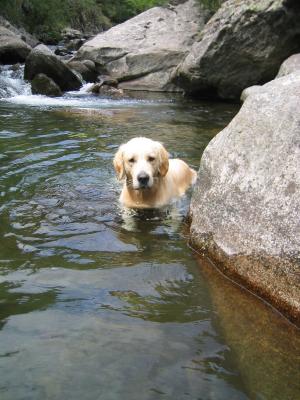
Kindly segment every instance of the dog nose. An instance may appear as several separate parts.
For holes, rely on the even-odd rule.
[[[138,181],[142,186],[146,186],[148,184],[149,180],[149,176],[148,174],[144,172],[140,172],[137,177]]]

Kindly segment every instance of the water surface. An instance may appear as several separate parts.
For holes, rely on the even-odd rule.
[[[187,225],[185,221],[190,194],[164,212],[124,215],[118,204],[120,185],[115,176],[112,165],[113,155],[120,144],[135,136],[146,136],[163,142],[172,156],[182,158],[198,169],[200,157],[209,140],[229,122],[238,109],[235,105],[198,102],[159,96],[133,97],[123,100],[114,100],[74,93],[57,100],[29,94],[26,85],[19,92],[13,91],[0,102],[0,235],[0,400],[49,399],[111,400],[194,399],[296,399],[300,393],[297,380],[299,339],[297,331],[282,318],[252,296],[229,283],[203,261],[199,263],[187,245]]]

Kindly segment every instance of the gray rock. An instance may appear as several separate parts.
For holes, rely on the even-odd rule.
[[[300,33],[300,8],[296,1],[276,0],[247,0],[241,1],[227,0],[220,8],[207,24],[194,44],[190,52],[179,67],[174,77],[174,82],[184,89],[186,93],[205,96],[215,96],[226,99],[238,99],[243,89],[250,86],[266,82],[274,78],[282,61],[300,49],[299,37]]]
[[[176,85],[170,83],[170,78],[176,67],[183,59],[192,45],[199,30],[203,28],[208,15],[207,11],[202,10],[197,0],[190,0],[173,8],[155,7],[137,16],[98,35],[83,45],[79,50],[75,59],[89,59],[107,69],[108,74],[120,81],[126,81],[123,86],[124,88],[129,84],[131,88],[139,89],[144,88],[161,91],[174,90]]]
[[[255,86],[251,86],[243,90],[243,91],[240,98],[241,102],[244,102],[248,96],[252,95],[259,92],[261,90],[261,86],[259,85],[253,85]]]
[[[101,84],[100,85],[100,86],[104,84],[114,87],[118,87],[118,81],[116,79],[109,77],[111,76],[105,75],[99,75],[97,78],[97,83]]]
[[[24,62],[31,50],[31,47],[27,44],[18,36],[13,32],[5,27],[0,25],[0,64],[12,64],[20,62]]]
[[[104,82],[100,82],[93,85],[89,90],[89,92],[96,94],[99,94],[104,96],[113,97],[118,97],[116,98],[124,97],[124,91],[120,88],[119,88],[114,85],[113,86],[105,83]]]
[[[230,124],[211,141],[202,157],[198,178],[191,204],[191,239],[194,246],[207,254],[227,275],[240,282],[271,303],[293,321],[300,325],[300,221],[300,137],[299,133],[300,121],[300,73],[294,73],[272,81],[247,97],[240,111]]]
[[[1,26],[7,29],[13,33],[18,37],[28,44],[31,47],[35,47],[39,42],[36,37],[27,32],[24,28],[20,27],[17,28],[17,27],[13,25],[0,15],[0,26]]]
[[[97,78],[98,74],[98,73],[95,68],[91,68],[86,63],[79,61],[72,61],[72,60],[67,63],[68,67],[80,74],[82,77],[86,82],[95,82]]]
[[[280,68],[276,77],[278,78],[300,70],[300,53],[299,53],[291,56],[283,62]]]
[[[83,36],[83,32],[79,31],[80,30],[69,28],[71,27],[67,27],[62,30],[62,35],[63,39],[67,40],[78,39],[82,38]]]
[[[58,85],[62,91],[76,90],[81,87],[82,83],[79,77],[62,61],[55,55],[51,52],[49,48],[44,45],[37,45],[30,53],[26,60],[24,74],[25,79],[31,80],[38,74],[42,73],[46,75],[52,79]]]
[[[57,97],[62,95],[62,93],[58,85],[50,78],[44,74],[39,74],[34,77],[34,78],[31,83],[32,94],[40,94],[52,97]]]

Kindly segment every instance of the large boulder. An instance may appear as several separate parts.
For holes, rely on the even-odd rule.
[[[50,49],[44,45],[39,45],[31,51],[26,60],[24,74],[24,78],[28,80],[33,80],[35,76],[41,73],[45,74],[53,80],[60,88],[63,91],[77,90],[81,87],[82,83],[79,77],[62,61],[58,57],[52,53]]]
[[[197,95],[218,97],[226,99],[239,99],[242,89],[257,84],[262,84],[274,78],[281,63],[292,54],[300,50],[300,43],[299,39],[300,31],[300,10],[299,3],[295,0],[245,0],[241,1],[227,0],[220,8],[207,24],[194,44],[190,52],[178,68],[173,81],[184,89],[186,93]]]
[[[12,64],[20,62],[24,62],[31,50],[31,47],[22,40],[20,36],[17,35],[13,32],[0,24],[0,64]]]
[[[123,82],[121,86],[124,88],[166,91],[178,90],[175,85],[170,82],[171,77],[178,64],[183,60],[199,32],[203,27],[208,17],[208,12],[203,10],[198,0],[190,0],[175,7],[164,8],[160,7],[155,7],[137,16],[98,35],[83,45],[76,54],[76,59],[90,59],[103,68],[104,67],[111,76]]]
[[[300,53],[290,56],[287,60],[284,61],[280,67],[280,68],[276,77],[278,78],[300,70]]]
[[[6,28],[13,33],[18,37],[28,44],[31,48],[36,46],[40,43],[39,42],[36,37],[29,33],[22,27],[17,27],[13,25],[2,16],[0,14],[0,26]]]
[[[31,83],[32,94],[40,94],[52,97],[57,97],[62,95],[62,93],[58,85],[50,78],[44,74],[39,74],[34,77],[34,78]]]
[[[191,207],[191,239],[194,246],[208,255],[229,276],[243,284],[268,301],[295,322],[300,325],[300,226],[299,222],[300,208],[300,137],[299,133],[300,121],[300,73],[295,73],[274,80],[249,94],[240,111],[228,126],[211,141],[202,156],[198,179],[192,198]]]

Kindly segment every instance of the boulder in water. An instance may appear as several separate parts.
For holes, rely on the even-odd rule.
[[[81,87],[82,83],[79,77],[62,61],[54,54],[50,50],[49,48],[44,45],[39,45],[33,49],[27,57],[25,65],[24,78],[28,80],[33,80],[35,76],[42,73],[46,75],[54,81],[60,88],[63,91],[77,90]]]
[[[58,97],[62,95],[62,93],[58,85],[50,78],[44,74],[39,74],[34,77],[34,78],[31,83],[32,94],[40,94],[52,97]]]
[[[191,208],[191,237],[193,245],[198,249],[207,253],[227,275],[240,282],[271,303],[296,323],[300,325],[300,231],[299,226],[300,204],[300,137],[299,133],[300,119],[300,71],[272,81],[252,91],[247,97],[240,111],[230,124],[212,140],[203,153],[197,183],[192,197]]]
[[[208,12],[201,8],[199,0],[189,0],[175,7],[154,7],[137,16],[98,35],[83,45],[79,50],[75,58],[79,60],[90,59],[98,65],[106,68],[108,74],[122,82],[122,88],[164,91],[173,91],[180,90],[170,82],[172,74],[177,66],[183,59],[193,43],[199,31],[204,25],[208,17]]]

